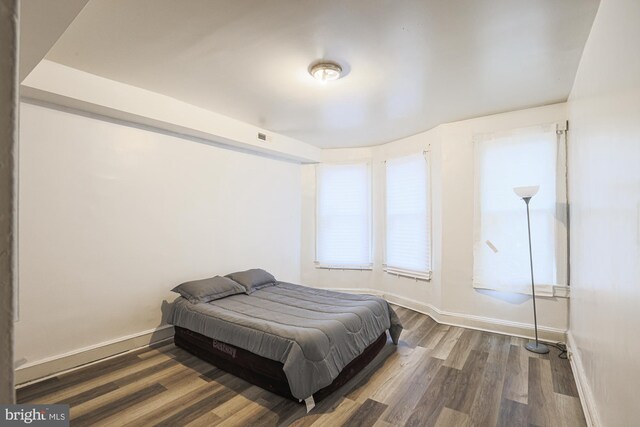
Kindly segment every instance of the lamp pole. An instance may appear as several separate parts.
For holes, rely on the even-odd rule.
[[[537,317],[536,302],[533,267],[532,252],[531,235],[530,218],[529,203],[532,197],[522,197],[526,205],[527,216],[528,236],[530,264],[532,295],[533,305],[534,322],[535,338],[535,342],[530,342],[525,345],[526,349],[532,352],[540,354],[545,354],[549,352],[549,348],[544,344],[539,343],[538,336]]]

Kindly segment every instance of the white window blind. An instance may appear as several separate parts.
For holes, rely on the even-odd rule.
[[[320,267],[367,268],[371,267],[371,184],[370,165],[366,163],[356,164],[324,164],[317,167],[317,211],[316,262]]]
[[[539,192],[530,200],[532,250],[536,291],[543,295],[553,295],[553,286],[567,284],[567,224],[565,139],[563,133],[557,134],[555,124],[475,138],[475,179],[474,272],[473,282],[475,287],[523,293],[530,293],[531,286],[526,207],[525,203],[513,191],[514,187],[539,185]]]
[[[429,195],[429,176],[427,159],[423,153],[394,159],[386,160],[386,242],[385,251],[387,271],[419,278],[430,278],[431,268],[431,249]]]

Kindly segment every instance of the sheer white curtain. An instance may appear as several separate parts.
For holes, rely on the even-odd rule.
[[[421,153],[404,157],[386,160],[386,185],[385,189],[386,201],[386,243],[385,247],[386,269],[390,272],[403,273],[412,277],[429,278],[431,271],[431,240],[430,233],[429,184],[428,161],[425,153]]]
[[[316,245],[316,263],[322,267],[367,268],[371,267],[371,173],[369,163],[359,163],[355,164],[322,164],[317,167]]]
[[[567,284],[567,226],[565,138],[563,132],[557,133],[555,124],[546,126],[522,129],[506,133],[480,136],[475,139],[475,185],[474,268],[473,282],[475,287],[530,294],[531,285],[526,209],[525,203],[513,191],[513,187],[539,185],[539,191],[530,201],[532,249],[536,291],[543,295],[552,295],[554,286]]]

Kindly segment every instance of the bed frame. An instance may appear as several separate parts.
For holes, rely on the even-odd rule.
[[[174,340],[176,345],[219,368],[262,388],[297,402],[297,398],[293,397],[285,374],[283,370],[283,363],[266,358],[227,343],[221,342],[181,327],[176,326]],[[345,367],[332,383],[313,394],[314,400],[318,402],[346,383],[371,362],[385,345],[387,340],[386,331]]]

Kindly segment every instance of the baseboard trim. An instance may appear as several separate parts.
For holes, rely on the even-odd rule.
[[[19,387],[28,383],[65,372],[95,362],[115,356],[129,351],[147,346],[167,339],[173,336],[174,332],[173,326],[165,325],[160,327],[99,343],[62,354],[27,363],[20,366],[15,370],[15,382]]]
[[[16,384],[21,385],[65,372],[76,368],[85,365],[158,342],[172,337],[174,333],[172,325],[165,325],[158,328],[148,330],[89,346],[66,353],[27,363],[15,369],[15,378]],[[527,338],[533,338],[534,332],[533,324],[529,324],[441,310],[431,304],[423,303],[394,294],[378,290],[362,288],[330,288],[333,290],[346,292],[371,294],[382,297],[393,303],[429,316],[439,323],[461,327]],[[539,326],[539,334],[542,339],[552,341],[566,341],[566,331],[561,329]],[[577,368],[573,370],[578,384],[577,372]],[[589,425],[599,427],[599,423]],[[581,400],[585,401],[581,393]]]
[[[533,339],[534,337],[534,325],[526,323],[509,321],[505,320],[461,313],[450,312],[442,310],[430,304],[420,302],[395,294],[378,290],[359,288],[331,288],[331,290],[341,291],[353,293],[358,293],[371,294],[385,298],[388,301],[395,304],[421,313],[429,316],[439,323],[455,326],[496,333]],[[566,342],[566,330],[544,326],[538,326],[539,337],[544,340],[556,342]]]
[[[570,329],[567,334],[567,345],[569,354],[569,358],[572,370],[577,387],[584,414],[587,422],[588,427],[599,427],[602,425],[597,411],[593,394],[589,385],[581,358],[581,356],[572,333]]]

